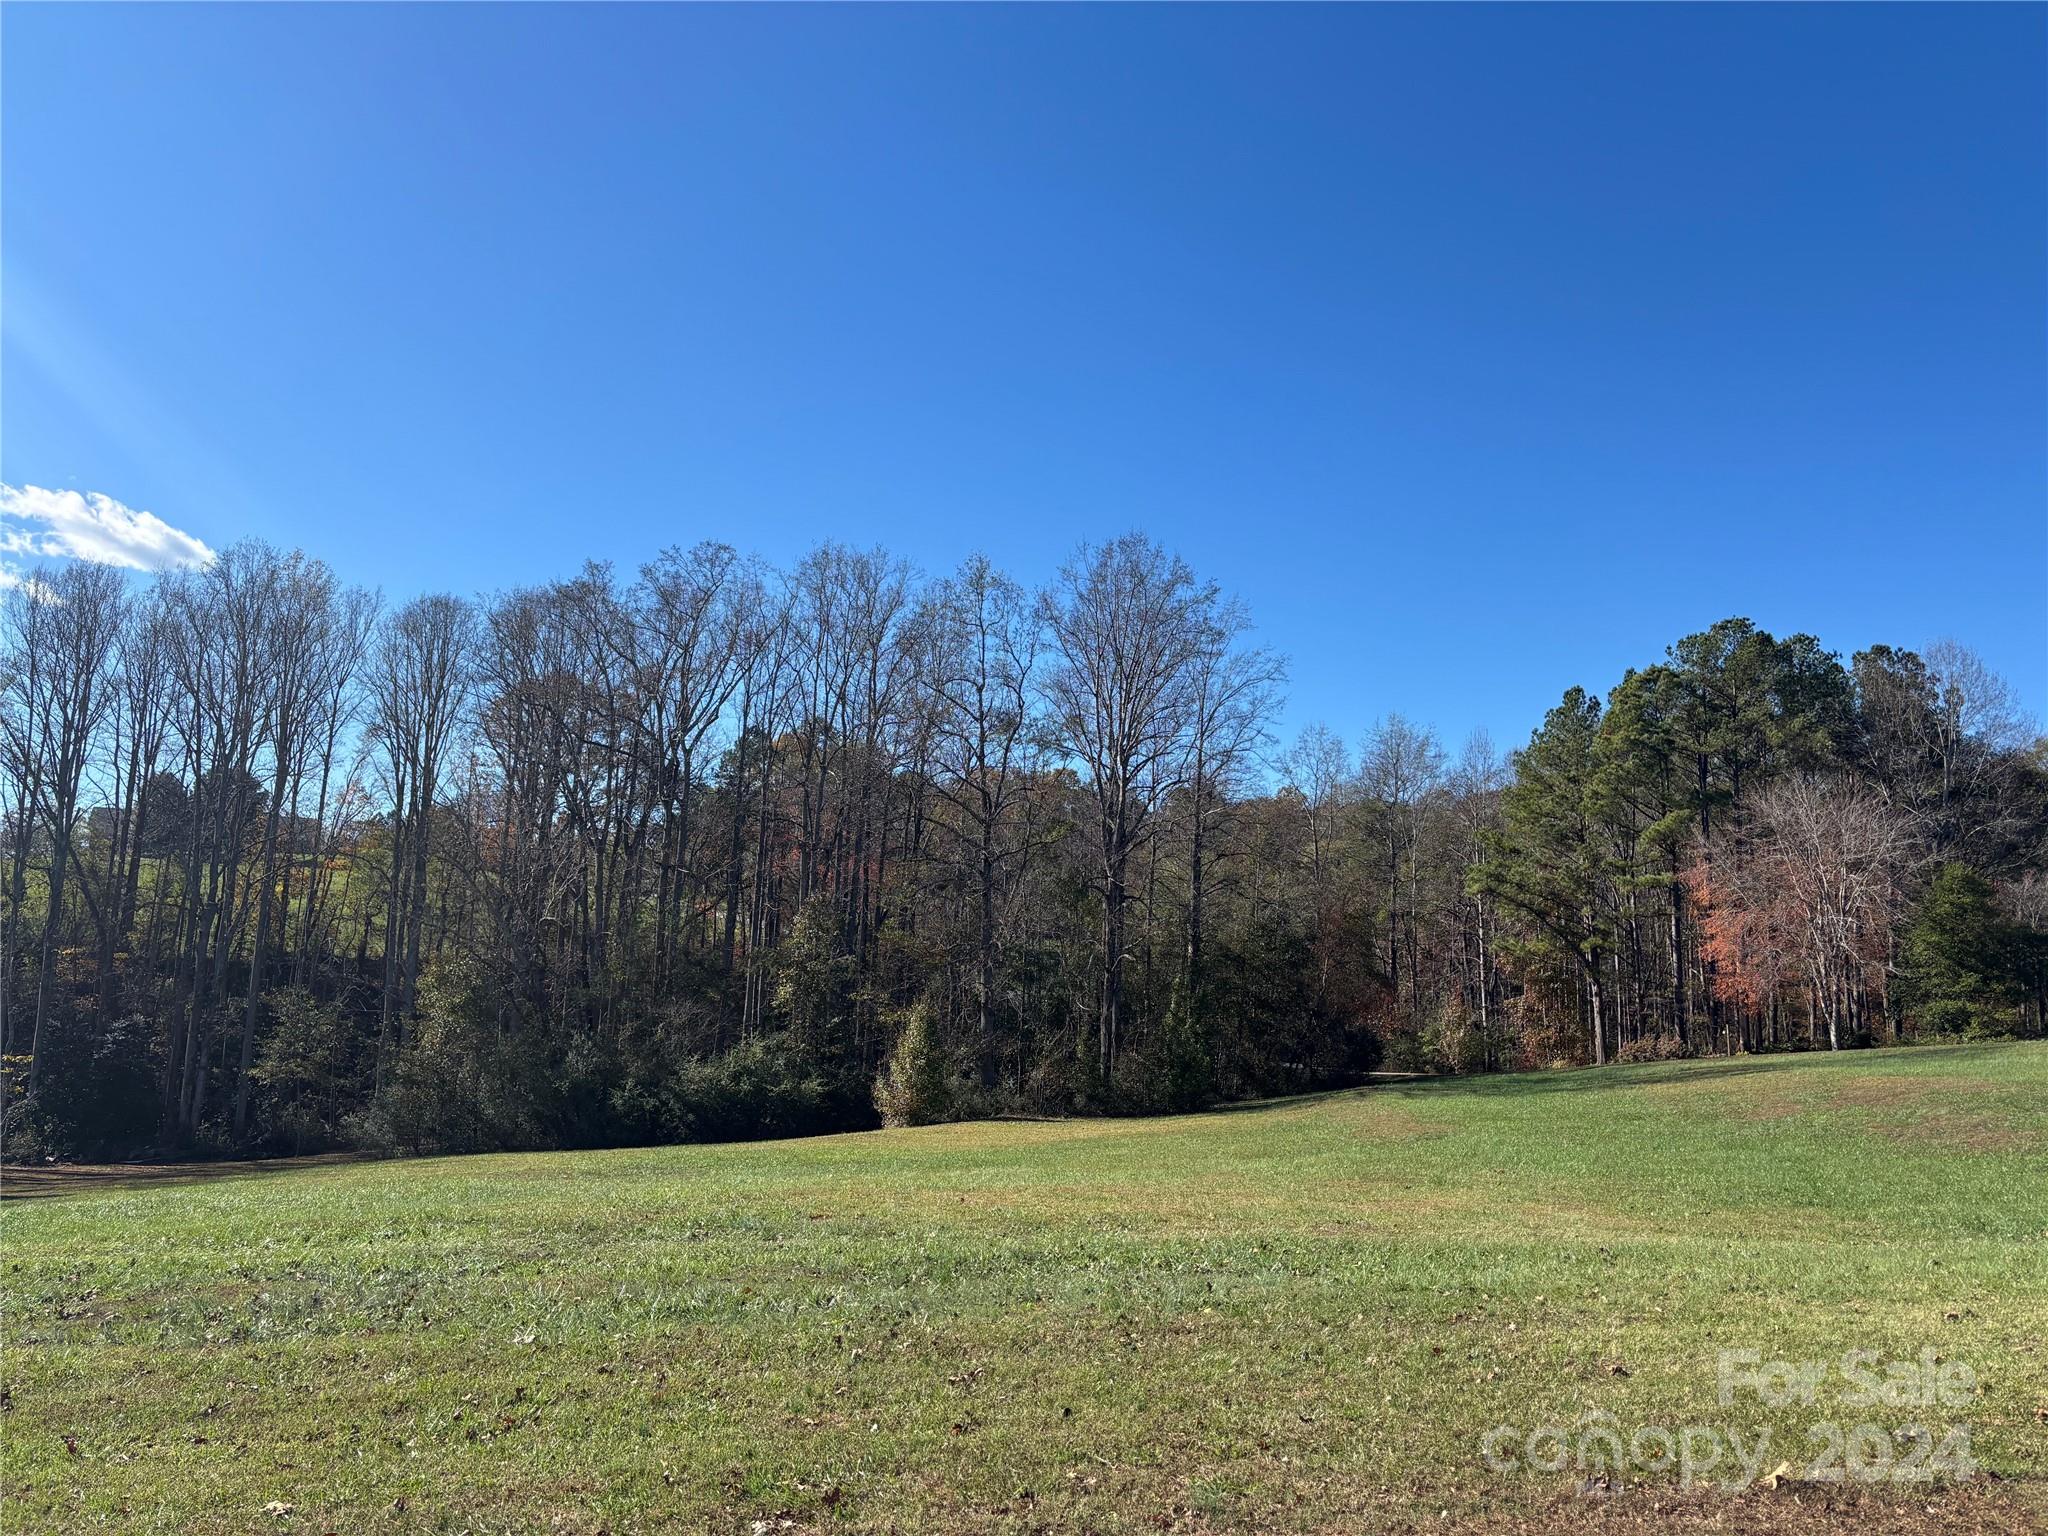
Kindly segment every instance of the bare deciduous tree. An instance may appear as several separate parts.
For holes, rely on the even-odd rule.
[[[1188,774],[1190,733],[1198,706],[1193,671],[1210,644],[1218,589],[1198,581],[1185,563],[1137,533],[1077,553],[1040,603],[1053,657],[1043,685],[1049,719],[1061,747],[1085,774],[1095,805],[1098,891],[1103,903],[1103,968],[1098,1034],[1098,1066],[1105,1079],[1115,1068],[1122,1024],[1131,858],[1155,835],[1154,814]]]
[[[1031,697],[1040,641],[1036,615],[1024,591],[977,555],[933,592],[922,618],[926,683],[933,703],[934,765],[941,795],[959,814],[947,841],[971,874],[975,912],[975,1039],[982,1086],[994,1087],[996,1068],[995,1002],[999,904],[1010,864],[1024,853],[1022,801],[1038,763]]]
[[[47,686],[36,689],[30,706],[36,715],[31,739],[41,762],[36,774],[43,787],[51,849],[35,1008],[29,1052],[28,1093],[33,1096],[39,1084],[42,1045],[55,979],[53,959],[64,912],[79,806],[79,793],[97,730],[118,697],[112,670],[126,609],[125,590],[118,571],[82,562],[38,573],[12,590],[14,603],[44,610],[35,620],[18,614],[12,627],[17,638],[30,636],[40,649]]]
[[[397,1046],[393,1021],[409,1018],[416,1007],[432,825],[442,775],[464,715],[472,678],[476,615],[470,604],[449,595],[432,595],[408,602],[385,621],[378,642],[374,676],[372,728],[383,750],[392,806],[381,1059]]]

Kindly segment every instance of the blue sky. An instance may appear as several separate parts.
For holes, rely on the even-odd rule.
[[[1681,634],[1735,612],[1841,649],[1954,635],[1986,653],[2038,714],[2048,702],[2048,11],[2040,7],[1040,8],[12,7],[3,14],[0,480],[111,498],[216,547],[248,534],[303,546],[386,593],[495,590],[714,536],[784,562],[824,537],[883,544],[936,571],[980,547],[1026,581],[1042,580],[1079,541],[1142,526],[1248,601],[1264,641],[1292,657],[1289,727],[1320,717],[1350,736],[1387,709],[1516,745],[1569,683],[1603,689]]]

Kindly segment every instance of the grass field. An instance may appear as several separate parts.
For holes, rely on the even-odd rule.
[[[0,1211],[5,1303],[1,1425],[6,1531],[631,1531],[2043,1529],[2048,1500],[2048,1044],[2015,1044],[1743,1060],[1408,1084],[1169,1120],[980,1124],[770,1144],[355,1164],[170,1182],[58,1177]],[[1710,1426],[1795,1467],[1775,1488],[1682,1490],[1674,1474],[1489,1469],[1481,1437],[1607,1413],[1620,1428]],[[1934,1408],[1718,1401],[1717,1353],[1747,1347],[1768,1358],[1836,1360],[1853,1348],[1971,1368],[1968,1400]],[[1820,1423],[1964,1424],[1979,1475],[1870,1489],[1810,1481]]]

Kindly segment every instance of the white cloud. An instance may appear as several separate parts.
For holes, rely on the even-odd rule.
[[[210,564],[215,554],[203,541],[172,526],[150,512],[132,509],[104,494],[0,484],[0,557],[75,558],[131,569],[150,571]]]

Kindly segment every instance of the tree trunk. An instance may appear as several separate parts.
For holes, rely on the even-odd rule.
[[[985,812],[980,829],[979,868],[979,918],[977,964],[977,1035],[981,1085],[985,1091],[993,1090],[997,1082],[997,1051],[993,1018],[992,999],[995,983],[994,949],[996,864],[992,842],[993,830],[989,817]]]
[[[234,1134],[238,1141],[246,1134],[248,1116],[249,1076],[253,1061],[254,1039],[266,950],[269,940],[277,842],[288,755],[282,743],[278,748],[279,761],[266,822],[260,882],[256,894],[256,922],[252,943],[244,1007],[233,1118]]]
[[[1585,962],[1584,968],[1589,994],[1595,1065],[1605,1065],[1607,1060],[1603,1011],[1603,988],[1600,973],[1600,957],[1597,951]]]
[[[70,841],[68,827],[59,825],[54,843],[47,909],[40,947],[37,1000],[31,1035],[28,1092],[32,1098],[38,1086],[42,1061],[40,1048],[50,1004],[55,944],[63,908]]]

